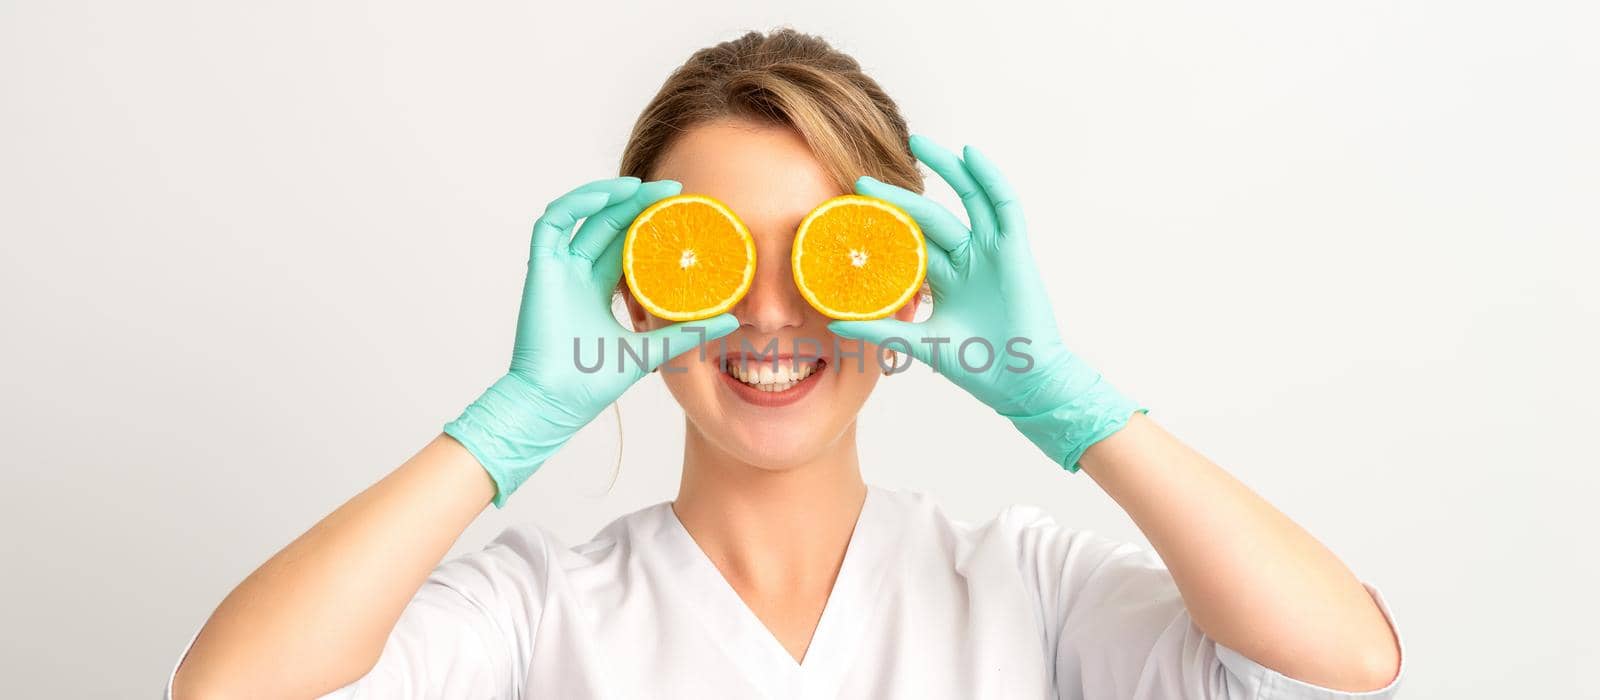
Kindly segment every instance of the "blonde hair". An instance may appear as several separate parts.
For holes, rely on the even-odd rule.
[[[698,50],[670,74],[637,119],[622,155],[619,174],[648,180],[675,137],[697,125],[729,117],[794,128],[843,191],[854,191],[854,180],[865,174],[917,193],[923,191],[923,179],[907,143],[909,130],[897,107],[876,81],[866,75],[857,61],[820,38],[787,27],[766,32],[750,31],[738,38]]]

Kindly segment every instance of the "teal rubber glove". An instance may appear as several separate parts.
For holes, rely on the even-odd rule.
[[[990,160],[969,145],[962,158],[920,136],[910,137],[911,152],[949,184],[962,199],[971,225],[970,229],[945,208],[920,194],[864,176],[856,182],[856,193],[894,203],[914,218],[924,230],[928,251],[927,277],[934,293],[933,312],[925,322],[909,323],[893,319],[830,322],[834,334],[908,352],[1007,418],[1045,454],[1071,472],[1079,471],[1078,459],[1088,447],[1120,429],[1135,411],[1148,412],[1114,389],[1100,374],[1065,348],[1027,240],[1022,212],[1013,189]],[[965,343],[965,364],[956,356]]]
[[[612,297],[621,276],[623,233],[639,213],[653,202],[681,191],[681,184],[670,180],[643,183],[637,178],[627,177],[590,182],[552,201],[535,224],[509,371],[443,429],[472,453],[497,485],[494,504],[498,507],[561,446],[641,378],[668,360],[739,327],[731,313],[640,333],[624,328],[611,313]],[[643,362],[621,361],[618,342],[627,343]],[[570,233],[580,218],[585,220],[575,234]],[[596,354],[601,338],[606,352]]]

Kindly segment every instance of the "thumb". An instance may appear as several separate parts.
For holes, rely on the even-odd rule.
[[[678,323],[642,333],[652,351],[644,368],[645,373],[653,371],[662,364],[709,341],[724,337],[739,328],[739,322],[731,312],[705,319]],[[664,348],[664,352],[653,351]]]
[[[930,364],[927,344],[916,341],[928,332],[924,323],[914,323],[891,318],[864,321],[832,321],[827,326],[830,331],[841,337],[865,341],[892,350],[907,352],[920,361]]]

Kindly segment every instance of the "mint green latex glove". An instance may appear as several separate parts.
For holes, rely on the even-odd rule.
[[[963,200],[971,229],[943,207],[916,193],[865,176],[856,181],[856,193],[893,202],[918,221],[928,241],[928,279],[934,294],[932,316],[919,324],[890,319],[867,321],[833,321],[828,327],[838,336],[863,340],[882,346],[890,339],[889,349],[908,351],[1009,420],[1048,457],[1074,473],[1085,449],[1121,428],[1135,411],[1147,411],[1116,391],[1099,373],[1065,348],[1027,241],[1023,216],[1014,191],[991,161],[969,145],[962,158],[920,136],[910,137],[911,152],[949,184]],[[971,341],[962,364],[955,354],[968,338],[979,338],[993,349],[993,363],[982,369],[989,356],[979,341]]]
[[[580,429],[622,395],[626,389],[665,361],[738,328],[731,313],[640,333],[625,329],[611,313],[612,297],[621,276],[623,233],[644,207],[681,191],[681,184],[670,180],[643,183],[637,178],[625,177],[590,182],[552,201],[535,224],[509,371],[443,429],[471,452],[492,477],[497,489],[494,502],[497,507]],[[645,362],[619,361],[619,339],[645,358]],[[597,355],[597,339],[604,339],[605,354]],[[575,234],[570,233],[579,219],[586,219]],[[581,367],[575,343],[581,344]],[[597,356],[604,358],[596,371]]]

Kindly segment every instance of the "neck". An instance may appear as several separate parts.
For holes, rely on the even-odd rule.
[[[749,464],[719,449],[689,422],[686,429],[684,467],[679,494],[672,507],[694,540],[731,582],[759,588],[786,588],[824,583],[830,586],[842,560],[865,500],[867,488],[860,474],[853,422],[824,453],[806,463],[779,470],[766,469]]]

